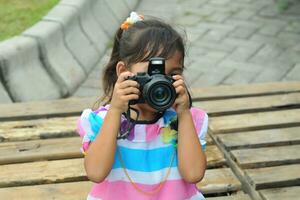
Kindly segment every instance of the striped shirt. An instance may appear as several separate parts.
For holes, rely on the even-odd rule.
[[[127,139],[119,139],[117,142],[117,151],[111,171],[104,181],[99,183],[95,183],[87,197],[88,200],[116,200],[120,199],[131,200],[186,200],[184,199],[198,200],[205,199],[195,184],[187,183],[180,175],[177,164],[177,131],[173,128],[172,123],[176,120],[177,116],[175,110],[171,108],[164,112],[163,116],[154,122],[150,123],[139,123],[134,126]],[[78,120],[77,131],[83,139],[81,150],[84,153],[88,148],[90,143],[95,140],[104,121],[104,118],[109,108],[109,104],[94,111],[90,109],[85,109]],[[208,116],[206,112],[198,108],[192,107],[191,111],[194,123],[202,148],[205,149],[206,145],[205,137],[208,127]],[[151,195],[147,195],[137,189],[138,188],[143,191],[154,191],[159,186],[166,176],[169,171],[169,175],[161,188],[157,193]],[[127,124],[126,118],[122,114],[121,119],[121,131]],[[135,184],[135,188],[127,176],[123,167]]]

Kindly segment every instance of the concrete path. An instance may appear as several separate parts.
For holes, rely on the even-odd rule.
[[[147,1],[145,0],[141,2],[136,10],[146,16],[149,15],[159,17],[172,24],[180,31],[186,31],[187,40],[186,75],[190,87],[204,87],[216,85],[223,85],[244,84],[261,82],[286,81],[300,80],[300,2],[296,0],[286,11],[280,12],[274,0],[169,0],[161,1],[157,0]],[[84,96],[97,95],[100,93],[101,81],[100,81],[102,69],[109,58],[111,49],[108,49],[105,56],[73,96]]]

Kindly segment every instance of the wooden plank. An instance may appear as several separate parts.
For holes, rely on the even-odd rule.
[[[18,187],[0,188],[0,195],[1,199],[18,200],[22,199],[23,200],[39,200],[43,199],[70,200],[70,199],[75,200],[81,200],[86,199],[87,195],[90,190],[92,186],[92,182],[84,181],[79,182],[64,183],[48,184],[42,185],[26,186]]]
[[[203,109],[207,112],[212,116],[217,116],[227,114],[236,114],[249,112],[262,111],[267,111],[276,109],[281,108],[300,107],[300,93],[289,93],[287,94],[275,95],[254,97],[240,98],[230,99],[214,100],[195,102],[194,101],[193,106],[199,107]]]
[[[18,164],[0,165],[0,176],[1,178],[0,183],[0,187],[22,186],[29,185],[34,185],[50,183],[56,183],[76,181],[80,181],[87,180],[84,169],[83,158],[77,159],[70,159],[50,161],[46,161],[34,162]]]
[[[300,143],[300,127],[292,127],[290,128],[281,128],[265,130],[256,131],[252,131],[237,133],[218,134],[217,136],[217,140],[219,141],[228,149],[246,148],[263,147],[279,145],[298,144]]]
[[[203,179],[200,183],[197,183],[197,188],[205,194],[210,194],[214,193],[214,194],[227,192],[231,192],[240,190],[241,186],[241,184],[238,179],[237,179],[233,173],[230,168],[219,168],[217,169],[213,169],[207,170]]]
[[[222,153],[216,145],[208,145],[205,154],[206,152],[207,162],[207,168],[213,168],[222,166],[226,165],[226,161]]]
[[[230,153],[233,158],[238,164],[241,168],[254,168],[272,166],[287,164],[289,164],[300,163],[300,145],[288,145],[290,146],[269,147],[250,149],[232,150]]]
[[[1,112],[0,115],[0,121],[6,120],[23,119],[30,119],[44,117],[51,117],[64,116],[77,115],[81,113],[83,109],[88,108],[92,108],[94,103],[100,98],[97,96],[93,96],[91,97],[72,97],[63,99],[46,101],[27,102],[8,104],[1,104],[0,107]],[[265,95],[276,94],[291,93],[300,91],[300,82],[276,82],[274,83],[265,83],[245,85],[223,86],[218,86],[203,88],[192,89],[192,95],[195,100],[214,99],[222,99],[227,98]]]
[[[17,142],[0,143],[0,164],[6,164],[26,162],[45,160],[66,159],[84,157],[80,151],[81,142],[81,138],[77,137],[72,137],[70,138],[61,138],[57,139],[37,140]]]
[[[277,128],[281,127],[296,126],[300,126],[300,109],[293,109],[291,110],[284,110],[268,112],[262,112],[243,114],[232,115],[228,116],[216,117],[211,117],[210,120],[209,129],[214,133],[225,133],[243,131],[247,131],[263,129]]]
[[[299,199],[300,190],[300,186],[295,186],[291,187],[287,187],[270,189],[261,190],[259,191],[264,200],[294,200]]]
[[[256,189],[264,189],[269,188],[282,187],[298,185],[300,182],[300,175],[299,171],[300,167],[300,164],[290,164],[292,165],[287,165],[272,167],[261,168],[255,169],[249,169],[245,170],[245,176],[250,184]]]
[[[70,97],[70,98],[54,100],[46,101],[39,101],[27,102],[8,104],[0,104],[0,121],[27,119],[33,119],[47,117],[59,117],[64,116],[79,115],[83,109],[88,108],[92,108],[94,103],[96,102],[99,97]]]
[[[81,137],[71,137],[69,138],[63,138],[40,140],[24,141],[18,142],[14,142],[0,143],[0,164],[7,164],[27,162],[46,160],[66,159],[75,158],[79,158],[84,157],[80,151],[81,143]],[[224,166],[226,163],[225,159],[219,149],[214,145],[208,145],[206,150],[207,160],[207,168],[212,168],[220,166]]]
[[[28,120],[20,121],[0,122],[0,142],[7,141],[17,141],[26,140],[39,139],[59,137],[74,136],[79,136],[76,132],[76,126],[77,120],[79,117],[70,117],[58,118],[42,119]]]
[[[28,163],[16,164],[4,165],[0,165],[0,188],[18,186],[33,185],[68,182],[81,181],[85,181],[88,179],[85,175],[84,167],[82,158],[78,159],[59,160],[51,161],[44,161]],[[206,193],[210,193],[219,192],[221,193],[239,190],[241,186],[240,182],[236,178],[230,169],[226,168],[222,168],[220,169],[210,169],[206,170],[206,174],[204,179],[202,181],[198,186]]]
[[[299,81],[296,81],[292,82],[274,82],[262,83],[242,85],[222,85],[211,87],[195,88],[191,89],[191,94],[194,99],[198,100],[215,99],[219,99],[239,97],[266,95],[277,94],[281,94],[293,92],[299,92],[300,90],[300,83]]]
[[[205,198],[208,200],[250,200],[252,199],[248,196],[250,195],[244,194],[235,194],[237,195],[223,196],[217,197]]]

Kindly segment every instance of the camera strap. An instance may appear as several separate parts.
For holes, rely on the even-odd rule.
[[[127,121],[128,122],[126,126],[125,131],[123,131],[120,127],[120,133],[117,137],[117,139],[126,139],[131,131],[134,127],[139,116],[139,111],[137,109],[133,108],[129,105],[128,104],[128,108],[126,114],[125,112],[125,117]],[[131,119],[130,114],[130,110],[134,110],[132,111],[136,112],[136,120]]]
[[[139,111],[138,110],[134,108],[129,105],[128,104],[128,108],[126,113],[123,113],[124,117],[125,116],[127,123],[126,122],[125,127],[120,127],[119,136],[118,134],[117,139],[127,139],[131,131],[138,122],[139,115]],[[136,112],[136,118],[134,119],[133,120],[130,116],[130,110],[134,110],[132,111]],[[156,120],[155,121],[163,116],[164,112],[158,112],[157,115],[154,120]],[[147,122],[148,121],[144,122],[147,123]],[[150,123],[152,123],[151,121]]]

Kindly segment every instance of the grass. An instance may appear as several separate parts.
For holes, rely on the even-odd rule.
[[[0,41],[4,40],[13,36],[18,35],[28,28],[30,27],[40,20],[43,16],[47,14],[51,8],[59,2],[59,0],[0,0]]]

